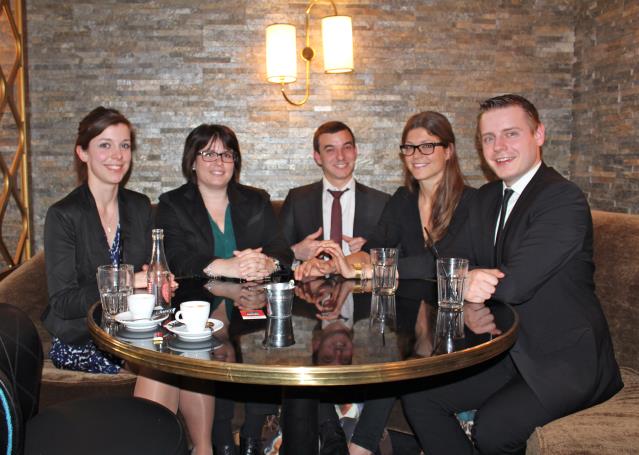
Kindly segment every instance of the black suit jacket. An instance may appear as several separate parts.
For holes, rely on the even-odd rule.
[[[289,244],[293,245],[299,242],[319,228],[323,226],[322,199],[323,184],[321,180],[317,182],[290,190],[285,199],[280,215],[280,220],[284,235]],[[390,196],[385,193],[356,182],[355,187],[355,208],[353,232],[353,236],[368,239],[379,219],[383,209]]]
[[[87,185],[82,185],[61,200],[50,207],[46,216],[44,238],[45,258],[49,303],[43,314],[44,324],[51,334],[68,344],[81,344],[90,340],[86,322],[86,318],[89,307],[100,299],[97,287],[96,271],[99,265],[110,264],[109,246],[100,220],[95,201]],[[118,193],[119,221],[121,230],[122,262],[132,264],[137,272],[149,260],[152,242],[151,231],[153,222],[150,201],[145,195],[121,188]]]
[[[214,252],[215,245],[207,211],[200,193],[196,185],[192,183],[187,184],[161,195],[157,209],[157,227],[164,229],[164,239],[165,251],[171,272],[179,276],[202,276],[204,268],[215,259]],[[264,254],[279,259],[281,266],[290,267],[292,260],[292,253],[280,231],[270,200],[270,196],[263,190],[231,182],[228,186],[228,193],[233,229],[238,250],[262,247]]]
[[[595,404],[610,397],[623,386],[614,354],[606,320],[594,291],[592,249],[592,221],[589,207],[581,190],[552,169],[543,164],[518,199],[504,227],[502,255],[495,265],[493,241],[502,192],[502,181],[486,184],[480,189],[470,211],[465,237],[472,265],[484,268],[496,267],[505,272],[492,298],[514,306],[520,317],[520,327],[517,341],[509,352],[523,378],[549,410],[564,415]]]
[[[420,279],[436,277],[435,257],[430,249],[426,248],[424,238],[418,203],[418,192],[409,190],[404,186],[398,188],[386,205],[379,221],[363,249],[369,252],[371,248],[388,247],[399,247],[399,256],[398,266],[399,274],[402,279]],[[449,249],[454,245],[456,237],[462,232],[468,218],[468,210],[476,190],[470,187],[466,187],[452,217],[445,236],[435,244],[440,256],[446,256]]]

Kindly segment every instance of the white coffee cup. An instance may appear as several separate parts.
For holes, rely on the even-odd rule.
[[[206,301],[187,301],[180,304],[180,310],[175,315],[176,320],[185,324],[187,332],[200,332],[204,331],[210,312],[210,304]]]
[[[134,320],[143,319],[150,319],[155,305],[155,297],[153,294],[143,293],[129,295],[127,299],[128,310],[131,314],[131,318]]]

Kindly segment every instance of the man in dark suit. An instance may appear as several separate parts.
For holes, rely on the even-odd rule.
[[[623,386],[614,354],[606,321],[594,292],[592,250],[592,221],[588,204],[579,188],[542,162],[541,155],[546,132],[534,105],[519,95],[502,95],[481,103],[477,132],[484,159],[500,180],[484,185],[470,209],[466,234],[458,246],[474,267],[467,278],[464,310],[467,321],[486,318],[483,323],[491,325],[487,305],[493,300],[512,304],[520,316],[518,339],[508,352],[482,365],[437,379],[428,389],[402,397],[406,412],[426,453],[522,453],[533,428],[608,399]],[[472,444],[461,430],[454,413],[477,408]]]
[[[369,234],[378,221],[389,195],[356,182],[353,176],[357,155],[356,141],[350,128],[342,122],[332,121],[323,124],[315,131],[313,142],[313,157],[318,166],[323,170],[323,180],[290,190],[283,204],[280,219],[285,237],[291,246],[297,260],[302,261],[310,259],[322,239],[331,240],[331,228],[335,227],[333,221],[334,194],[338,195],[339,205],[341,209],[341,245],[346,255],[360,250]]]

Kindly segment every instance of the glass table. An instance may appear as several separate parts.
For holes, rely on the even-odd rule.
[[[463,313],[438,309],[436,303],[436,283],[419,280],[401,280],[394,296],[373,295],[365,290],[368,284],[332,277],[296,284],[292,316],[284,319],[244,319],[240,313],[266,313],[266,298],[262,284],[207,280],[200,278],[182,279],[171,304],[177,309],[181,301],[205,300],[211,303],[211,317],[222,322],[223,326],[209,339],[194,342],[182,340],[164,327],[172,317],[149,331],[134,331],[117,323],[104,321],[99,303],[92,307],[88,318],[89,330],[99,346],[131,363],[179,375],[230,383],[281,386],[285,397],[291,390],[296,397],[306,394],[311,396],[321,389],[414,380],[458,370],[484,362],[504,352],[515,342],[518,323],[517,313],[508,305],[491,303],[488,307],[493,317],[489,326],[473,320],[470,308]],[[317,453],[312,443],[306,453]],[[291,441],[300,442],[289,429]],[[295,412],[290,412],[290,424],[295,421]],[[282,427],[286,433],[287,426],[285,418]]]

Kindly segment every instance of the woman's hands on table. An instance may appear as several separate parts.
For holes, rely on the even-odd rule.
[[[222,276],[243,279],[249,281],[260,280],[272,274],[277,268],[275,260],[262,252],[262,248],[253,249],[249,248],[241,251],[234,251],[234,257],[226,259],[215,259],[204,269],[204,273],[210,276]]]

